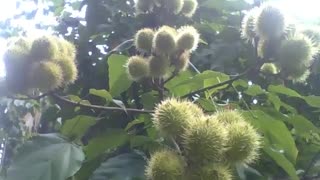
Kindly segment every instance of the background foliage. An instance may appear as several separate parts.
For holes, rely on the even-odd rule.
[[[59,21],[58,26],[54,27],[56,33],[75,43],[78,50],[77,60],[80,74],[77,83],[58,93],[60,96],[77,103],[72,104],[62,99],[51,97],[27,99],[22,98],[18,99],[2,98],[0,106],[1,139],[3,147],[1,166],[4,179],[13,180],[29,179],[54,180],[63,180],[67,178],[75,180],[126,179],[144,179],[144,167],[147,159],[152,152],[165,144],[153,127],[150,114],[133,111],[129,108],[151,110],[160,99],[157,89],[147,88],[128,79],[124,66],[129,56],[135,54],[132,38],[136,31],[144,27],[157,27],[163,24],[178,25],[191,24],[199,30],[203,42],[192,57],[193,67],[175,77],[165,84],[165,96],[192,98],[189,93],[227,81],[231,79],[230,83],[199,93],[199,97],[192,99],[208,113],[214,113],[218,108],[235,109],[242,109],[245,116],[264,136],[264,143],[260,161],[251,166],[239,165],[235,171],[238,179],[316,179],[320,177],[320,166],[318,162],[320,158],[319,115],[320,104],[319,77],[318,72],[313,73],[305,84],[296,84],[260,74],[258,69],[246,71],[249,67],[254,67],[258,61],[253,47],[240,38],[240,29],[243,11],[259,5],[259,0],[250,5],[243,0],[199,0],[199,7],[193,19],[182,17],[168,17],[168,22],[163,22],[158,19],[156,14],[135,15],[134,0],[88,0],[71,2],[58,0],[54,0],[49,12],[53,10]],[[3,23],[1,33],[5,37],[13,36],[22,30],[11,28],[9,24]],[[79,10],[86,8],[85,17],[74,17],[64,9],[67,5]],[[90,108],[90,105],[118,107],[118,110],[108,110],[101,108]],[[34,11],[26,14],[32,19]]]

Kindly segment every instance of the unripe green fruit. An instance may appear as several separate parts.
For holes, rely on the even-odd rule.
[[[225,159],[229,164],[244,163],[251,163],[257,159],[260,147],[260,137],[256,131],[251,125],[244,121],[236,121],[238,122],[233,122],[228,125],[227,127],[228,133],[227,150],[225,153]]]
[[[68,59],[75,61],[76,57],[76,48],[74,44],[64,39],[58,38],[57,37],[57,42],[59,50],[59,51],[61,54],[60,58],[61,56],[62,60],[63,58]]]
[[[28,77],[30,82],[34,88],[38,88],[42,91],[48,91],[53,90],[61,86],[63,81],[63,73],[61,67],[57,64],[53,62],[49,61],[45,61],[41,62],[36,62],[32,65],[30,73]]]
[[[259,8],[254,8],[249,11],[248,12],[244,17],[242,21],[242,23],[241,36],[245,39],[249,40],[254,38],[256,37],[255,26],[256,18],[259,11]]]
[[[281,67],[281,69],[290,74],[294,71],[292,70],[297,70],[298,68],[303,66],[305,67],[309,67],[312,61],[314,53],[313,49],[313,45],[310,39],[302,35],[296,35],[290,39],[283,41],[283,42],[280,49],[279,50],[279,63]]]
[[[246,120],[242,117],[242,116],[240,112],[236,110],[222,110],[224,111],[219,111],[214,114],[213,117],[214,118],[218,120],[218,121],[227,125],[234,122],[242,122]]]
[[[183,15],[190,18],[191,17],[193,16],[196,11],[196,10],[198,6],[198,1],[196,0],[184,0],[184,3],[182,8],[180,12]]]
[[[134,40],[135,38],[135,46],[137,49],[138,50],[144,52],[151,52],[152,47],[152,43],[154,36],[154,31],[152,29],[148,28],[146,28],[139,30],[136,34]]]
[[[267,39],[269,40],[260,39],[258,45],[257,52],[259,57],[267,59],[274,58],[277,56],[279,49],[281,45],[281,40],[279,39]]]
[[[218,162],[220,161],[225,151],[225,146],[227,139],[227,133],[223,124],[216,119],[211,117],[204,117],[198,121],[192,121],[189,127],[191,128],[186,129],[183,138],[183,146],[185,150],[185,156],[191,164],[203,165]]]
[[[196,29],[194,27],[190,26],[183,26],[185,27],[181,27],[178,31],[177,42],[177,49],[182,50],[187,50],[192,51],[196,50],[199,42],[200,36]]]
[[[127,64],[127,71],[131,79],[135,80],[136,81],[140,80],[140,79],[148,76],[150,71],[149,67],[148,60],[140,56],[133,56],[129,58]]]
[[[255,26],[257,35],[264,39],[277,38],[281,37],[283,34],[285,30],[285,18],[282,12],[277,8],[269,5],[265,5],[265,7],[264,5],[259,13],[258,13]]]
[[[168,55],[173,52],[174,52],[176,48],[175,35],[173,30],[172,29],[172,28],[165,26],[163,26],[157,31],[153,39],[153,48],[157,54]]]
[[[52,36],[43,36],[34,40],[31,49],[31,57],[36,61],[50,60],[54,59],[56,54],[59,53],[59,48],[57,43],[54,37]]]
[[[175,56],[171,57],[172,64],[174,65],[177,71],[184,71],[188,68],[190,60],[190,53],[187,51],[186,51],[181,54],[178,54],[181,56],[177,57]]]
[[[277,66],[273,63],[264,63],[261,67],[260,71],[265,74],[278,74],[278,70]]]
[[[286,75],[286,78],[295,82],[305,82],[308,77],[309,77],[310,73],[309,68],[303,65],[296,65],[298,66],[293,66],[289,68],[291,69],[287,68],[282,70],[283,74]]]
[[[146,168],[146,176],[147,180],[182,180],[184,175],[184,169],[185,163],[182,158],[177,154],[174,152],[167,150],[163,150],[158,152],[157,152],[152,155],[150,160]]]
[[[306,28],[302,30],[302,33],[312,40],[313,44],[319,46],[320,44],[320,31],[319,27],[308,27],[310,28]]]
[[[136,2],[136,6],[135,6],[138,13],[143,13],[152,11],[152,10],[154,6],[154,0],[137,0]]]
[[[157,78],[159,77],[163,77],[167,75],[169,71],[170,65],[170,59],[165,56],[161,56],[161,55],[159,56],[151,56],[149,60],[149,68],[150,76],[153,77]]]
[[[160,131],[160,133],[166,137],[170,137],[177,138],[181,137],[185,130],[189,125],[190,122],[195,120],[202,116],[203,116],[203,111],[196,105],[188,101],[182,101],[175,99],[167,99],[158,104],[153,115],[153,118],[156,129]]]
[[[183,6],[184,2],[184,0],[155,0],[157,5],[165,8],[170,12],[175,13],[173,14],[178,14],[181,10]]]
[[[198,168],[194,169],[190,169],[190,172],[186,172],[188,173],[187,178],[189,180],[232,180],[232,176],[231,171],[227,166],[224,166],[215,164],[211,164]]]
[[[71,84],[75,82],[78,76],[78,70],[76,65],[73,59],[69,58],[70,59],[62,59],[57,62],[57,63],[60,67],[62,71],[63,75],[63,85],[67,85]]]

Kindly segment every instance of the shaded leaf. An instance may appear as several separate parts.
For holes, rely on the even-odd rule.
[[[108,91],[104,90],[90,89],[89,92],[91,94],[105,99],[107,102],[112,101],[112,97],[110,93]]]
[[[89,128],[97,122],[95,117],[79,115],[71,119],[65,121],[65,122],[61,129],[61,133],[65,136],[74,139],[80,139],[86,132]]]

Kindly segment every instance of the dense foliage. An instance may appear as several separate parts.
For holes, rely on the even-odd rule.
[[[7,77],[1,84],[0,118],[2,153],[1,165],[2,169],[1,178],[11,180],[47,180],[152,179],[227,179],[318,179],[320,175],[320,123],[319,58],[320,31],[316,27],[309,29],[303,25],[290,23],[278,8],[263,4],[259,1],[249,4],[243,0],[138,0],[101,0],[65,1],[55,0],[47,11],[54,11],[60,23],[54,27],[55,34],[64,37],[47,36],[9,43],[5,58],[18,60],[27,59],[27,64],[22,67],[6,62]],[[21,29],[11,28],[9,22],[0,24],[3,29],[0,33],[6,38],[21,34]],[[77,17],[68,12],[66,7],[82,10],[86,8],[85,18]],[[36,10],[24,14],[31,18],[36,14]],[[73,43],[75,47],[63,39]]]

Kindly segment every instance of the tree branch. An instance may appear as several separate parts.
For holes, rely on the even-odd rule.
[[[50,94],[50,96],[59,101],[61,101],[70,105],[74,106],[78,106],[83,108],[99,110],[104,111],[123,111],[127,112],[128,111],[138,113],[152,113],[155,111],[151,110],[136,109],[130,108],[125,108],[125,109],[118,107],[108,107],[104,106],[92,105],[84,104],[80,102],[76,102],[63,97],[58,95],[54,93]]]

